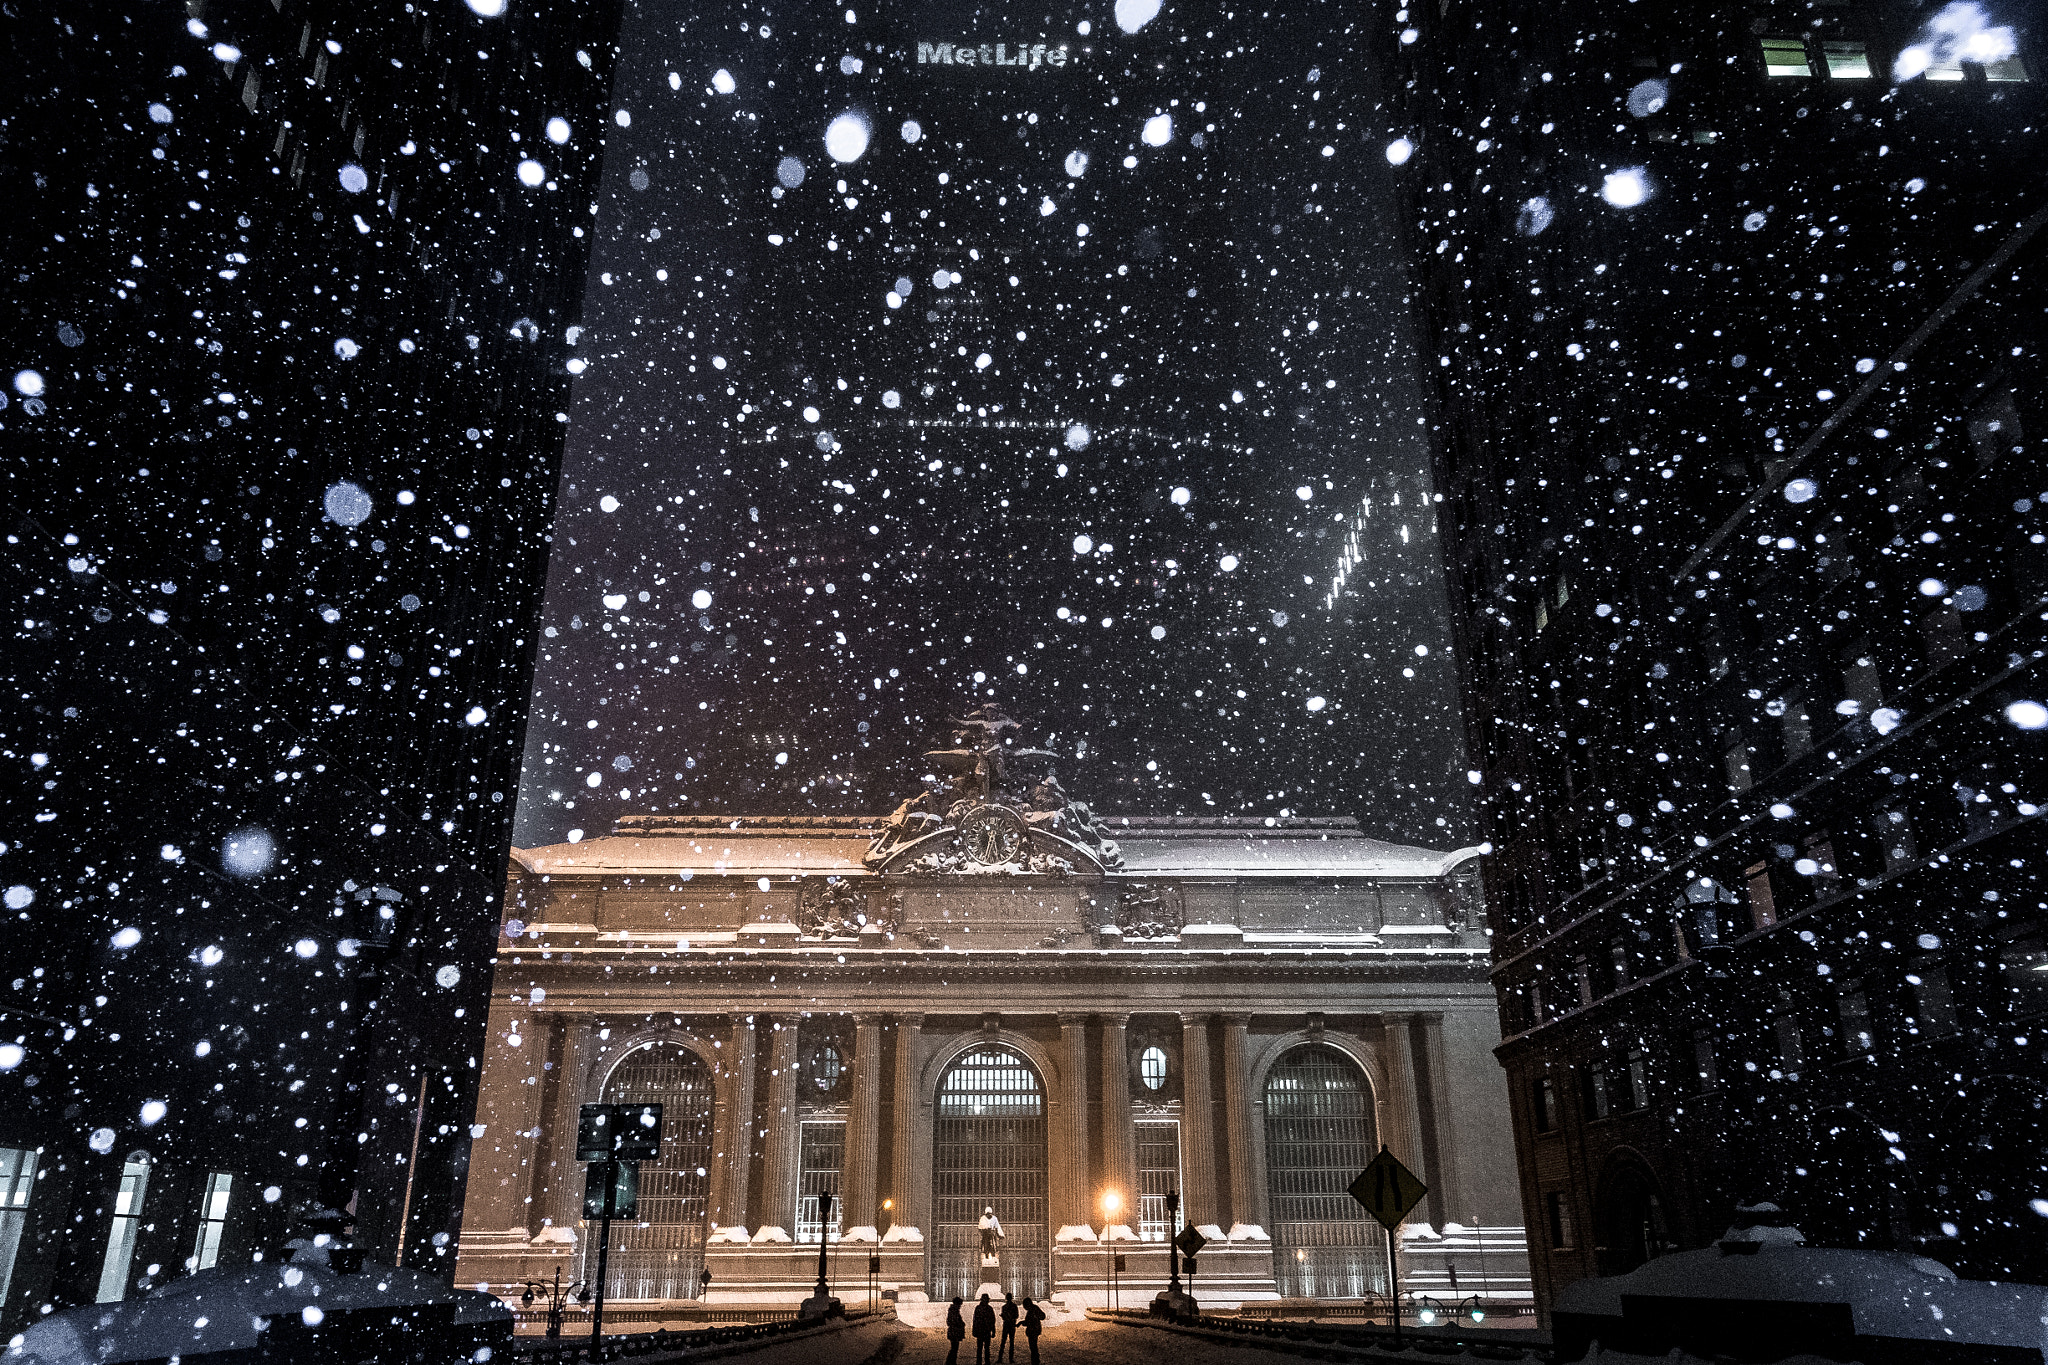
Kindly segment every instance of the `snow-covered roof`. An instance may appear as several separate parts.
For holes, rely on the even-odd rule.
[[[881,822],[862,816],[627,816],[619,820],[610,836],[514,851],[513,859],[527,871],[547,875],[644,875],[663,878],[696,875],[785,878],[802,875],[867,876],[861,860]],[[1368,838],[1351,818],[1274,818],[1155,816],[1107,816],[1103,822],[1123,853],[1123,876],[1319,877],[1437,879],[1482,850],[1470,847],[1449,853]]]

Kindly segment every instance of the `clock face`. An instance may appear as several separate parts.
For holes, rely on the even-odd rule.
[[[1000,865],[1014,861],[1023,849],[1026,833],[1024,822],[1016,813],[1000,806],[982,805],[968,812],[960,822],[960,832],[968,852],[976,862],[986,865]]]

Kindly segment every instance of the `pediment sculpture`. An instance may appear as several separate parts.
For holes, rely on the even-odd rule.
[[[1121,855],[1106,827],[1087,804],[1070,798],[1059,783],[1056,754],[1044,749],[1014,746],[1011,734],[1021,727],[992,702],[975,707],[966,717],[950,717],[952,744],[923,755],[933,767],[920,792],[897,805],[862,860],[872,872],[891,874],[1016,874],[1096,876],[1122,867]]]

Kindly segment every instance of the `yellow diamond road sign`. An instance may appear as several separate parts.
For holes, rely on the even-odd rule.
[[[1348,1187],[1348,1193],[1389,1231],[1393,1231],[1427,1192],[1427,1187],[1383,1146],[1381,1152]]]

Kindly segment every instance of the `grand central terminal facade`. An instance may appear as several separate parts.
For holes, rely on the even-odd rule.
[[[1185,1224],[1208,1236],[1190,1287],[1210,1307],[1286,1298],[1357,1299],[1389,1291],[1385,1234],[1343,1190],[1384,1144],[1430,1187],[1400,1238],[1401,1289],[1509,1309],[1529,1300],[1527,1259],[1474,849],[1445,854],[1368,839],[1351,819],[1099,816],[1061,791],[1050,754],[1015,747],[993,710],[956,722],[955,747],[926,755],[943,775],[888,816],[627,816],[606,837],[512,854],[459,1249],[457,1281],[517,1296],[527,1280],[595,1278],[597,1224],[582,1221],[584,1170],[575,1151],[578,1106],[600,1100],[664,1105],[661,1156],[641,1165],[636,1218],[613,1224],[605,1296],[622,1310],[696,1302],[792,1307],[812,1291],[821,1234],[840,1295],[865,1293],[871,1256],[880,1260],[877,1287],[905,1301],[968,1294],[985,1285],[1072,1305],[1104,1303],[1118,1252],[1117,1297],[1135,1305],[1167,1282],[1167,1241]],[[991,1214],[1002,1230],[992,1266],[983,1257],[982,1224]],[[837,1195],[821,1227],[819,1194]]]

